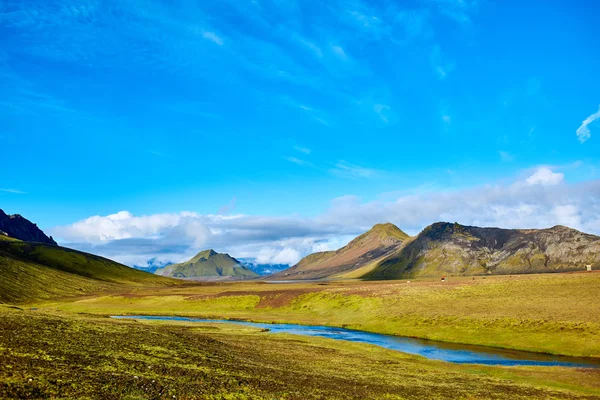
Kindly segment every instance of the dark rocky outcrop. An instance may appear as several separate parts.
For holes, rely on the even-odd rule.
[[[45,235],[43,231],[37,227],[37,225],[18,214],[9,215],[0,209],[0,232],[6,236],[24,241],[33,242],[38,242],[53,245],[57,245],[53,238]]]
[[[380,262],[379,266],[368,273],[365,277],[373,279],[395,279],[405,277],[455,275],[511,274],[580,271],[584,271],[586,265],[600,265],[600,237],[585,233],[563,226],[556,226],[546,229],[508,229],[465,226],[455,223],[438,222],[427,227],[417,236],[400,249],[397,253]]]

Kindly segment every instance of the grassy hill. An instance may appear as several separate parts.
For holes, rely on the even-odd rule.
[[[273,275],[274,278],[295,279],[341,278],[358,278],[366,273],[376,266],[378,261],[383,259],[398,250],[410,237],[396,226],[390,223],[374,225],[372,229],[354,239],[347,245],[335,251],[321,252],[308,255],[293,267]]]
[[[218,253],[211,249],[200,252],[194,257],[188,261],[182,263],[169,265],[154,272],[158,275],[167,276],[178,278],[195,278],[218,277],[253,278],[259,275],[249,269],[234,258],[226,254]]]
[[[404,246],[395,254],[383,260],[363,277],[371,279],[395,279],[407,277],[450,275],[455,276],[459,275],[510,274],[580,271],[588,264],[600,266],[600,237],[588,234],[563,226],[557,226],[547,229],[514,229],[484,228],[441,222],[431,225],[423,230],[419,235]]]
[[[159,285],[168,285],[177,283],[171,280],[133,269],[105,258],[66,248],[42,243],[25,242],[4,236],[0,236],[0,273],[2,277],[0,281],[0,302],[11,303],[18,303],[101,292],[126,286]]]

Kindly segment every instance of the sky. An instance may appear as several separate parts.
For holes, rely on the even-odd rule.
[[[293,263],[310,252],[336,249],[377,222],[393,222],[412,236],[436,220],[509,228],[542,228],[560,224],[600,235],[600,24],[600,6],[593,1],[437,0],[376,1],[244,0],[204,1],[0,0],[0,209],[24,215],[64,245],[106,256],[129,265],[183,261],[206,247],[266,263]]]

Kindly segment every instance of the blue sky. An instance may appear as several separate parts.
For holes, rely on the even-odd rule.
[[[176,261],[208,246],[267,261],[292,262],[310,251],[334,248],[375,222],[392,221],[412,234],[434,221],[444,219],[508,227],[544,227],[559,223],[600,234],[599,163],[600,52],[598,47],[600,6],[590,1],[491,1],[477,0],[359,1],[128,1],[0,1],[0,136],[3,166],[0,170],[0,205],[6,212],[24,214],[64,243],[134,264],[153,257]]]

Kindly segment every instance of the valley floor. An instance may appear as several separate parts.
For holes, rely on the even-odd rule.
[[[600,369],[544,367],[499,367],[449,364],[368,345],[322,338],[268,333],[255,328],[215,323],[200,324],[109,320],[108,315],[125,314],[177,315],[340,326],[383,333],[569,355],[600,357],[600,273],[452,278],[446,282],[431,280],[371,282],[350,281],[277,284],[258,282],[190,283],[175,287],[133,288],[108,294],[13,306],[0,305],[0,398],[9,398],[196,399],[319,399],[371,398],[375,399],[448,398],[483,399],[502,398],[600,398]]]
[[[600,370],[526,367],[488,367],[473,365],[459,365],[433,361],[369,345],[287,335],[273,335],[258,329],[228,326],[224,324],[147,323],[81,315],[54,313],[0,306],[0,398],[197,399],[419,399],[428,398],[509,399],[587,399],[600,398]]]
[[[600,357],[600,273],[563,273],[555,274],[451,278],[445,282],[431,279],[369,282],[355,281],[315,282],[280,284],[257,282],[211,283],[152,289],[132,289],[125,293],[89,297],[72,301],[41,304],[40,308],[70,312],[106,315],[129,314],[176,315],[211,318],[242,319],[263,322],[284,322],[311,325],[329,325],[380,333],[468,344],[474,344],[573,356]]]

